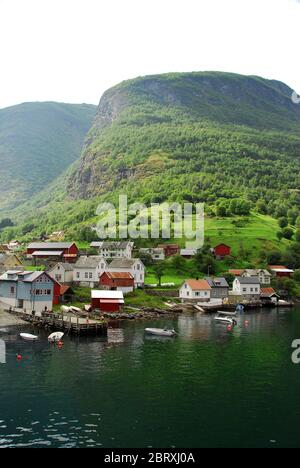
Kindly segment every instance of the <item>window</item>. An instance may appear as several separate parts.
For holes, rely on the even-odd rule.
[[[140,270],[140,264],[137,265],[137,270]]]
[[[250,288],[250,291],[253,292],[253,288]]]
[[[89,276],[88,272],[85,272],[85,279],[88,279]]]
[[[80,277],[80,272],[78,272],[76,274],[78,280]]]
[[[198,297],[199,296],[199,292],[197,292],[194,294]]]
[[[47,291],[47,295],[51,295],[51,290],[48,289]]]
[[[11,287],[10,289],[10,293],[13,294],[15,293],[15,287]]]
[[[89,279],[92,279],[93,278],[93,274],[91,273],[89,273]]]
[[[206,296],[209,294],[205,291],[204,294]]]
[[[247,288],[243,288],[243,292],[247,292]]]

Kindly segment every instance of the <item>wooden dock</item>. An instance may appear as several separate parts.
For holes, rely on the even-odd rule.
[[[49,330],[62,331],[66,334],[89,336],[100,336],[107,335],[107,322],[103,321],[63,314],[50,313],[34,314],[17,309],[10,308],[4,311],[18,317],[26,322],[30,323],[35,326]]]

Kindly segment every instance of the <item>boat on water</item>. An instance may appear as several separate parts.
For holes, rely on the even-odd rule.
[[[62,337],[63,339],[64,333],[62,332],[55,332],[51,334],[50,334],[48,338],[48,341],[52,343],[61,341]]]
[[[38,340],[38,336],[32,335],[33,334],[24,333],[20,333],[20,337],[24,340],[29,341],[36,341]]]
[[[164,328],[166,329],[154,328],[146,328],[145,331],[148,334],[158,336],[172,337],[176,335],[176,331],[174,329],[170,329]]]
[[[236,312],[232,312],[232,313],[229,312],[219,311],[215,317],[214,318],[215,321],[219,323],[222,323],[232,325],[237,325],[236,314],[237,316]]]

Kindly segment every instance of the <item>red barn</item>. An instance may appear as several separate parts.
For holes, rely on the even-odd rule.
[[[227,245],[222,243],[213,248],[213,252],[216,258],[218,259],[222,259],[226,257],[231,255],[231,247]]]
[[[116,290],[121,291],[125,293],[134,291],[134,278],[131,273],[127,272],[104,272],[100,277],[99,282],[100,286],[108,290]]]
[[[77,246],[74,242],[64,242],[60,243],[52,242],[46,242],[42,243],[32,243],[28,246],[27,251],[27,257],[37,259],[59,259],[62,261],[69,263],[75,263],[77,259],[79,254],[79,250]]]
[[[169,257],[177,255],[181,254],[180,253],[180,246],[176,244],[162,244],[158,246],[158,248],[162,248],[164,250],[165,256],[165,257]]]
[[[122,311],[124,306],[124,299],[123,292],[119,291],[111,291],[95,290],[91,290],[92,306],[92,310],[98,309],[103,313],[118,313]]]

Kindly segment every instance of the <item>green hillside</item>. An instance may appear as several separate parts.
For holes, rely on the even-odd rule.
[[[92,123],[96,109],[93,105],[75,105],[50,103],[27,103],[0,110],[0,163],[1,167],[0,178],[0,211],[10,209],[18,205],[43,189],[80,156],[84,138]]]
[[[213,242],[225,241],[233,245],[235,253],[245,249],[254,260],[259,250],[284,249],[288,241],[278,239],[278,218],[286,217],[293,230],[300,213],[300,108],[291,101],[292,90],[283,83],[256,77],[214,72],[160,75],[139,78],[125,82],[107,91],[101,99],[94,123],[87,136],[81,159],[43,192],[10,214],[19,226],[3,231],[3,237],[18,236],[36,237],[42,232],[49,233],[57,229],[64,229],[67,236],[84,240],[89,226],[96,223],[96,205],[103,200],[117,203],[119,194],[127,194],[130,202],[138,201],[147,204],[165,202],[206,202],[207,236]]]

